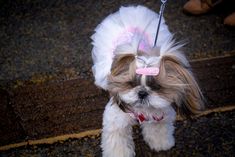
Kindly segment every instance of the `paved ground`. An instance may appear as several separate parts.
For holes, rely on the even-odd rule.
[[[109,1],[101,0],[77,1],[73,0],[59,1],[52,0],[47,2],[41,0],[27,1],[18,0],[14,1],[0,1],[0,111],[0,121],[1,145],[32,139],[91,129],[100,128],[103,108],[107,98],[107,94],[91,85],[93,81],[91,71],[92,62],[90,54],[91,49],[90,38],[95,27],[105,16],[118,9],[120,5],[142,4],[154,10],[159,11],[159,1],[131,0]],[[182,7],[186,0],[169,1],[166,8],[165,18],[170,30],[174,33],[178,40],[184,40],[189,43],[184,50],[189,58],[203,60],[203,58],[223,57],[211,61],[206,64],[207,60],[200,64],[201,60],[192,64],[198,74],[201,83],[211,108],[223,105],[234,105],[235,100],[233,96],[235,87],[234,80],[235,33],[235,29],[223,25],[223,18],[233,10],[235,5],[232,1],[217,8],[210,13],[199,17],[182,14]],[[229,157],[234,155],[234,111],[213,114],[190,121],[176,122],[176,146],[169,151],[157,153],[151,152],[141,139],[138,128],[135,129],[135,137],[137,156],[204,156],[224,156]],[[0,152],[0,156],[38,156],[101,156],[100,144],[100,136],[81,138],[61,141],[52,145],[29,146]],[[91,124],[81,120],[88,119],[96,113],[97,117],[90,118]],[[99,96],[101,104],[95,103]],[[86,104],[94,104],[93,109]],[[79,125],[75,125],[77,121],[80,121]]]
[[[94,129],[102,128],[102,115],[105,105],[108,101],[108,94],[94,86],[93,81],[82,79],[73,79],[60,82],[50,82],[31,84],[25,84],[10,90],[0,90],[0,97],[1,101],[0,116],[0,145],[5,145],[11,143],[27,140],[44,138],[58,135],[84,131]],[[194,72],[197,77],[202,88],[203,93],[206,99],[206,109],[211,109],[235,104],[235,70],[234,66],[235,60],[234,56],[228,56],[230,57],[216,58],[191,62]]]
[[[118,9],[122,4],[123,6],[141,4],[147,6],[155,11],[159,11],[159,1],[153,0],[148,1],[142,0],[124,0],[114,1],[116,0],[107,1],[103,0],[99,1],[94,0],[82,1],[66,0],[54,1],[56,0],[46,1],[39,0],[31,1],[20,1],[22,0],[12,1],[9,0],[5,2],[1,1],[0,10],[0,75],[0,85],[5,86],[6,83],[18,80],[32,80],[33,82],[42,81],[49,79],[55,75],[60,75],[60,80],[75,78],[91,78],[91,67],[92,63],[90,54],[91,50],[91,42],[90,38],[94,29],[101,21],[104,17]],[[223,19],[230,11],[231,6],[235,5],[226,5],[226,9],[220,8],[213,12],[199,17],[189,16],[182,13],[182,6],[188,0],[177,0],[177,3],[170,1],[167,5],[165,13],[166,22],[169,26],[170,30],[174,33],[177,39],[188,42],[185,51],[190,59],[225,55],[231,53],[235,54],[235,29],[223,26]]]
[[[235,123],[234,125],[235,115],[233,110],[232,112],[216,113],[201,117],[192,121],[182,121],[176,123],[176,133],[175,131],[176,145],[172,149],[168,151],[156,152],[150,150],[148,146],[144,142],[140,134],[141,130],[136,126],[135,131],[134,138],[136,146],[136,156],[139,157],[194,157],[233,157],[235,153],[235,138],[234,134],[235,130]],[[0,152],[0,157],[97,157],[101,156],[100,141],[100,135],[96,135],[98,136],[87,137],[80,139],[72,139],[65,141],[61,141],[57,143],[50,145],[44,145],[28,146],[15,149],[12,149],[8,151]]]

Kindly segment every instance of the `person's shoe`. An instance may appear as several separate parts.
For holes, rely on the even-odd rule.
[[[234,12],[228,16],[224,19],[224,24],[227,25],[231,26],[235,26],[235,12]]]
[[[211,10],[211,8],[205,1],[199,0],[190,0],[184,5],[183,10],[186,12],[194,15],[198,15],[206,13]]]

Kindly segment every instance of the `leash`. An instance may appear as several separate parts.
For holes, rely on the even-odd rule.
[[[148,68],[146,64],[146,66],[147,67],[141,68],[136,69],[136,73],[142,75],[146,75],[155,76],[159,74],[159,68],[153,67]],[[153,48],[154,47],[156,47],[158,37],[161,24],[161,20],[163,16],[163,14],[167,0],[161,0],[161,4],[159,13],[159,17],[157,29],[155,39]],[[144,61],[140,58],[137,56],[136,58],[142,61],[143,62],[146,62]],[[145,64],[147,63],[143,63]]]
[[[158,23],[157,30],[155,38],[154,47],[156,46],[159,32],[160,27],[161,23],[161,21],[165,7],[167,0],[161,0],[161,5],[159,13],[159,19]]]

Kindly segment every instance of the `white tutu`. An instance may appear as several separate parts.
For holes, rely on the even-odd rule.
[[[92,68],[95,79],[95,84],[103,89],[107,89],[107,76],[110,72],[112,62],[115,54],[115,50],[118,45],[131,44],[135,46],[136,50],[139,49],[146,52],[153,47],[158,23],[158,14],[147,8],[143,6],[131,6],[129,7],[121,7],[116,13],[112,14],[107,17],[99,24],[95,30],[95,32],[91,37],[93,41],[92,57],[94,64]],[[179,46],[174,47],[174,43],[172,40],[172,35],[169,31],[167,26],[162,18],[161,26],[159,32],[158,38],[157,47],[160,47],[160,53],[161,57],[165,52],[171,52],[168,50],[173,48],[175,51]],[[140,41],[139,44],[135,44],[136,40]],[[126,53],[135,53],[134,51]],[[139,40],[141,35],[141,41]]]

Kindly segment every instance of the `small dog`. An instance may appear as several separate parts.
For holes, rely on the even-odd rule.
[[[110,15],[102,21],[95,30],[95,34],[91,37],[93,41],[92,57],[94,62],[92,69],[95,77],[95,84],[110,93],[110,100],[106,106],[103,117],[103,124],[101,145],[104,157],[131,157],[135,156],[134,145],[132,134],[132,126],[139,123],[140,125],[144,139],[151,149],[156,151],[167,150],[174,146],[175,142],[173,135],[174,131],[173,123],[176,118],[176,111],[187,116],[197,113],[203,109],[202,93],[190,70],[190,66],[186,58],[180,50],[183,44],[175,43],[173,37],[163,19],[159,32],[157,45],[154,47],[154,42],[158,20],[158,14],[143,6],[131,6],[129,7],[121,7],[118,12]]]

